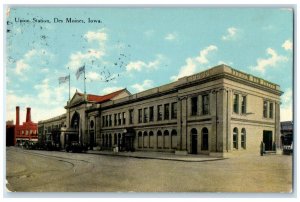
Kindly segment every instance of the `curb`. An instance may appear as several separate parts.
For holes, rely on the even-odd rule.
[[[126,155],[112,154],[102,153],[90,152],[86,152],[86,154],[101,155],[112,156],[117,157],[115,156],[122,157],[132,158],[143,159],[147,159],[158,160],[173,161],[190,162],[200,162],[215,161],[224,160],[228,158],[217,158],[213,159],[197,160],[180,159],[178,159],[157,157],[141,156]]]

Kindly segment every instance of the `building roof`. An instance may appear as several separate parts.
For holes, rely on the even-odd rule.
[[[115,97],[125,90],[126,90],[125,88],[111,93],[109,94],[103,95],[99,95],[87,94],[87,101],[101,103],[108,101]],[[84,94],[77,92],[80,96],[83,96]]]

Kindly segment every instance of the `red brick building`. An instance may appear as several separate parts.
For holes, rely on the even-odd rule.
[[[27,108],[26,118],[26,122],[22,122],[24,123],[21,125],[20,124],[20,119],[19,121],[20,113],[20,109],[18,105],[16,108],[16,121],[14,137],[14,145],[22,143],[22,142],[30,140],[31,141],[38,141],[37,127],[37,123],[33,123],[31,120],[31,108]]]

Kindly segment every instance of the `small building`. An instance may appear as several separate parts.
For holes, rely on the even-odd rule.
[[[31,108],[28,107],[27,109],[26,116],[26,121],[21,125],[20,126],[19,114],[20,109],[18,105],[16,108],[16,117],[15,134],[15,138],[14,145],[19,145],[26,141],[32,141],[37,142],[38,140],[37,127],[37,123],[32,122],[31,119]]]
[[[72,98],[65,107],[65,128],[61,129],[61,140],[62,148],[70,139],[75,140],[92,147],[96,145],[105,150],[111,150],[116,147],[121,151],[147,151],[174,152],[178,154],[205,154],[215,156],[224,156],[235,153],[255,152],[259,154],[260,143],[264,142],[266,151],[274,151],[280,147],[280,99],[281,93],[279,85],[240,71],[226,65],[219,65],[202,72],[181,78],[174,82],[138,93],[132,95],[126,88],[107,95],[93,95],[76,92]],[[55,117],[51,119],[39,122],[39,133],[42,137],[46,132],[41,128],[46,128],[57,121],[60,117]]]

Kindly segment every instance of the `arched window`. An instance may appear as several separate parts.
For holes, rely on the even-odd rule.
[[[238,149],[238,130],[239,129],[235,128],[233,130],[233,147],[234,149]]]
[[[109,147],[112,147],[112,136],[113,135],[109,134]]]
[[[206,127],[202,129],[202,137],[201,146],[201,150],[208,150],[208,130]]]
[[[241,133],[241,147],[244,149],[246,149],[246,132],[245,128],[242,128]]]
[[[148,148],[148,141],[149,141],[148,137],[148,133],[145,131],[144,130],[143,137],[143,146],[144,148]]]
[[[151,130],[149,133],[149,148],[153,148],[154,146],[154,134]]]
[[[162,148],[163,147],[163,143],[162,132],[159,130],[157,133],[157,148]]]
[[[143,144],[142,139],[143,139],[142,136],[142,132],[139,132],[138,135],[138,147],[141,148],[142,148],[142,142]]]
[[[171,145],[172,149],[176,149],[177,147],[177,131],[176,130],[172,130],[171,133]]]
[[[192,154],[196,154],[198,153],[197,149],[198,145],[198,134],[197,129],[193,128],[191,131],[191,152]]]
[[[119,132],[118,137],[118,147],[122,146],[121,145],[121,134]]]
[[[105,139],[105,146],[108,147],[108,134],[106,134]]]
[[[103,133],[101,137],[102,137],[102,146],[105,146],[104,135]]]
[[[164,142],[163,140],[164,144],[164,148],[166,149],[169,149],[170,147],[170,139],[169,132],[170,131],[166,130],[164,132]]]
[[[117,143],[117,134],[115,132],[114,137],[114,145],[118,144]]]

